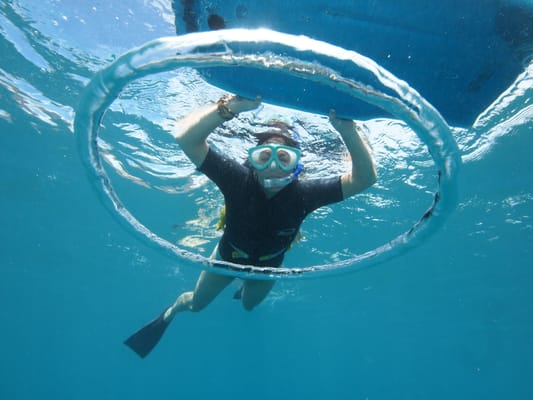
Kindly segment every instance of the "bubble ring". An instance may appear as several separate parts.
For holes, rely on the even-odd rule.
[[[80,154],[107,206],[120,215],[130,228],[150,245],[155,244],[169,253],[220,273],[250,279],[278,279],[288,277],[304,277],[353,271],[385,261],[414,247],[439,228],[455,206],[457,176],[460,164],[460,154],[449,127],[437,111],[413,89],[371,60],[355,52],[305,37],[286,34],[264,29],[251,30],[231,29],[211,32],[204,32],[158,39],[126,53],[95,75],[85,89],[76,113],[75,128]],[[114,190],[99,153],[98,134],[100,123],[107,109],[127,84],[145,76],[182,67],[204,68],[236,66],[273,71],[324,85],[379,107],[405,121],[427,147],[437,169],[437,188],[431,205],[418,221],[409,229],[383,245],[346,260],[326,264],[289,268],[259,267],[214,260],[180,248],[157,235],[142,224],[126,209]],[[265,46],[269,49],[276,49],[276,54],[269,50],[257,51]],[[336,65],[336,70],[327,66]]]

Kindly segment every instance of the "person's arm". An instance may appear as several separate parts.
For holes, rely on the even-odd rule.
[[[341,184],[344,199],[361,192],[371,186],[376,182],[377,177],[374,160],[371,153],[370,149],[354,121],[345,119],[338,118],[334,110],[332,110],[329,116],[331,124],[340,134],[350,154],[352,163],[352,171],[341,176]]]
[[[209,148],[206,140],[209,135],[221,124],[242,112],[251,110],[257,108],[261,102],[260,96],[253,100],[244,98],[239,96],[229,96],[221,98],[226,100],[214,104],[203,107],[178,121],[177,125],[173,133],[173,135],[186,155],[197,167],[201,166],[207,155]],[[220,104],[224,105],[221,111]]]

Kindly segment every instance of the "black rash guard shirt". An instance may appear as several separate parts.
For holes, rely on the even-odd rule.
[[[210,148],[206,157],[199,170],[211,179],[220,189],[225,199],[226,211],[225,229],[218,248],[219,253],[223,260],[240,264],[277,267],[282,264],[284,254],[289,248],[299,230],[301,224],[307,215],[321,206],[341,201],[343,198],[340,177],[299,181],[295,180],[271,198],[267,197],[252,168],[224,156]]]

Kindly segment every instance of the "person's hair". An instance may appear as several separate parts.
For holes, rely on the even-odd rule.
[[[287,135],[290,135],[290,131],[291,131],[293,127],[287,123],[278,119],[273,119],[269,121],[264,125],[266,126],[278,129]]]
[[[289,138],[282,134],[276,131],[265,131],[267,132],[262,132],[259,136],[257,143],[257,145],[261,145],[269,142],[275,139],[281,140],[282,144],[289,146],[293,145],[291,140]]]
[[[282,140],[284,145],[299,148],[299,143],[293,139],[291,134],[292,126],[280,120],[274,119],[265,124],[264,125],[270,128],[274,128],[261,133],[257,134],[258,142],[257,140],[257,145],[263,144],[267,142],[273,138],[278,138]]]

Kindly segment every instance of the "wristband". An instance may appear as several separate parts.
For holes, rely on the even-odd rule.
[[[221,118],[226,121],[228,121],[234,118],[237,114],[232,111],[227,105],[229,101],[234,97],[229,95],[223,95],[217,102],[217,107],[218,113]]]

